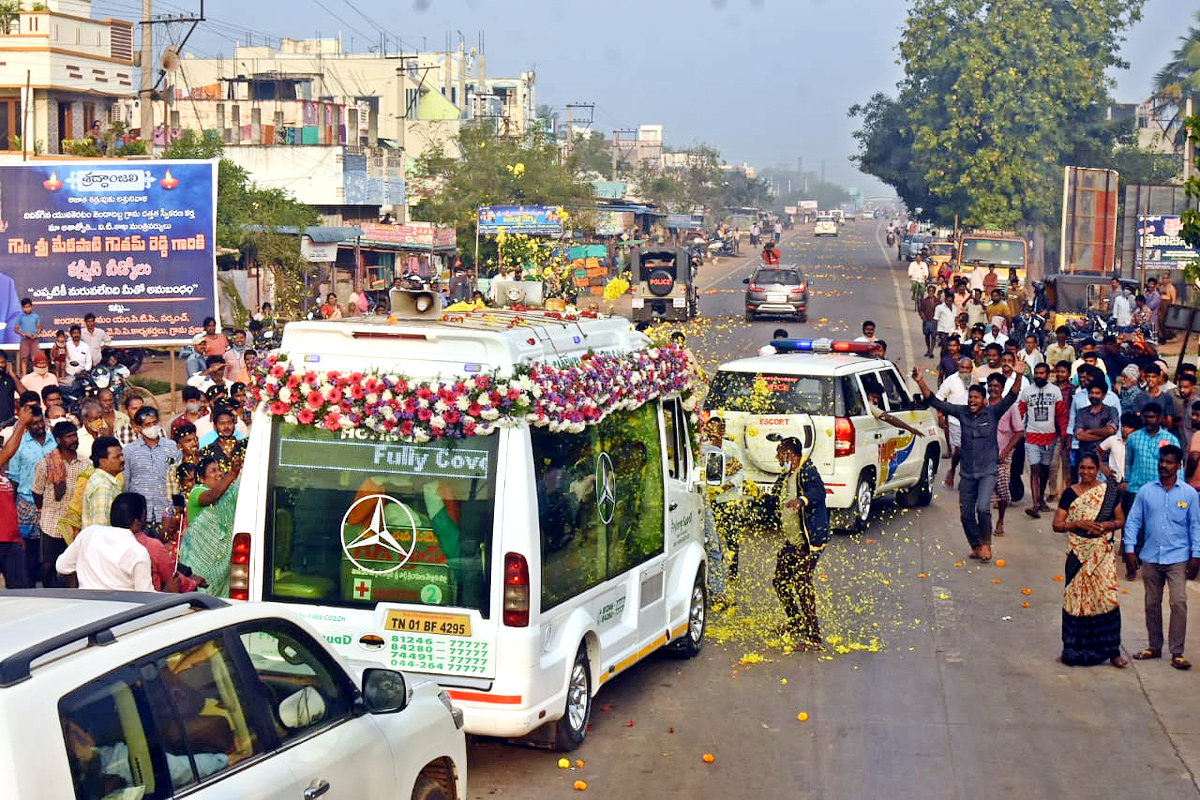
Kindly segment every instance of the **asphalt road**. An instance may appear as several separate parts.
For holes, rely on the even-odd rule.
[[[767,631],[782,619],[769,585],[775,542],[769,533],[750,532],[735,612],[715,617],[704,652],[692,662],[654,656],[607,684],[597,697],[589,739],[572,757],[584,765],[560,770],[557,754],[479,738],[470,741],[468,797],[564,797],[581,794],[571,784],[583,779],[592,798],[652,798],[993,798],[1200,797],[1200,670],[1179,673],[1163,661],[1142,662],[1122,671],[1110,667],[1068,668],[1059,663],[1064,542],[1045,518],[1035,523],[1017,509],[1008,516],[1008,535],[996,541],[996,561],[984,567],[964,558],[968,550],[957,519],[957,498],[938,484],[938,495],[930,508],[907,511],[877,500],[870,529],[859,536],[837,535],[818,566],[819,609],[829,648],[824,654],[787,654]],[[805,229],[784,237],[784,261],[800,264],[811,279],[809,323],[742,322],[742,279],[750,273],[749,259],[724,260],[701,268],[702,320],[688,327],[692,346],[707,366],[753,352],[779,326],[794,336],[854,337],[863,318],[873,319],[904,374],[923,349],[909,304],[904,269],[882,245],[881,226],[866,221],[844,226],[841,238],[814,240]],[[1123,582],[1124,647],[1131,652],[1145,647],[1141,584]],[[1200,596],[1192,586],[1191,637],[1200,636]]]

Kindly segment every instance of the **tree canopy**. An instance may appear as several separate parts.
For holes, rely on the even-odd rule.
[[[1183,115],[1186,98],[1200,98],[1200,10],[1195,15],[1196,23],[1179,40],[1179,47],[1173,51],[1167,63],[1154,78],[1154,111],[1166,118],[1165,135],[1174,144],[1181,144],[1186,134]]]
[[[905,75],[895,98],[879,94],[849,112],[863,121],[858,133],[859,153],[854,158],[860,169],[892,186],[909,207],[936,221],[950,222],[956,215],[967,224],[1012,227],[1027,223],[1052,223],[1058,216],[1063,165],[1108,166],[1116,139],[1116,128],[1104,120],[1109,83],[1104,70],[1123,65],[1117,54],[1125,30],[1139,18],[1143,0],[1008,0],[914,0],[898,46]]]
[[[592,186],[582,176],[574,163],[563,159],[556,142],[539,128],[517,137],[499,137],[492,121],[465,122],[452,142],[428,148],[418,160],[410,189],[422,199],[414,212],[423,220],[457,226],[460,251],[466,255],[473,252],[478,208],[484,205],[520,204],[565,206],[580,227],[586,227],[594,203]]]

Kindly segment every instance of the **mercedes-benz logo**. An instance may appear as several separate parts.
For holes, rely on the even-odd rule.
[[[387,575],[406,565],[415,550],[417,539],[417,529],[416,518],[407,505],[387,495],[375,494],[360,498],[347,509],[341,524],[342,549],[347,559],[359,569],[372,574]],[[357,534],[350,535],[346,525],[356,508],[364,504],[374,504],[368,524]],[[363,561],[375,561],[364,552],[368,547],[372,553],[381,549],[385,558],[398,557],[396,562],[382,570],[368,565]],[[398,506],[402,513],[400,518],[408,520],[399,531],[389,530],[387,523],[387,511],[392,506]]]
[[[607,452],[602,452],[597,456],[595,470],[597,498],[597,512],[601,520],[605,525],[611,523],[614,517],[616,508],[616,486],[615,471],[611,458]]]

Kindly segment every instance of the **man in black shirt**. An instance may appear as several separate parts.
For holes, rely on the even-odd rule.
[[[970,557],[985,562],[992,559],[991,498],[996,486],[999,451],[997,440],[997,426],[1000,418],[1017,400],[1021,390],[1025,367],[1023,355],[1018,353],[1013,386],[995,406],[987,404],[985,388],[978,384],[969,387],[967,405],[959,405],[945,402],[937,398],[926,384],[922,373],[917,367],[913,367],[913,377],[929,406],[948,416],[957,418],[961,427],[961,451],[959,493],[960,515],[965,534],[971,547]]]
[[[6,354],[0,350],[0,422],[10,420],[15,416],[16,402],[21,390],[20,385]]]

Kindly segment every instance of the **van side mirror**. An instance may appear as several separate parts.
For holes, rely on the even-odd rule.
[[[750,282],[750,279],[748,278],[744,278],[742,282],[743,284],[747,284],[747,286]]]
[[[725,483],[726,465],[726,456],[722,453],[714,452],[707,455],[705,463],[705,484],[712,486],[721,486]]]

